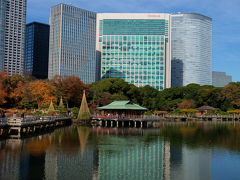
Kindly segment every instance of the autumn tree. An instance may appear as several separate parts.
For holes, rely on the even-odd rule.
[[[220,97],[219,97],[222,102],[229,103],[228,107],[230,105],[235,108],[240,108],[240,82],[231,82],[233,83],[229,83],[227,86],[223,87],[223,88],[220,93]]]
[[[0,73],[0,105],[2,105],[6,103],[7,101],[6,102],[7,92],[5,86],[4,88],[4,83],[7,77],[7,75],[3,73]]]
[[[194,100],[186,100],[182,101],[182,102],[178,104],[178,107],[181,109],[189,109],[194,108],[195,104],[194,105]]]
[[[31,90],[32,98],[33,96],[33,101],[36,101],[38,105],[38,107],[45,105],[49,105],[51,101],[51,100],[56,103],[57,99],[54,95],[56,91],[56,88],[49,83],[41,80],[39,80],[29,83],[29,89]]]
[[[46,106],[50,104],[51,100],[56,103],[57,99],[54,95],[55,95],[56,89],[53,85],[46,81],[41,80],[37,80],[29,83],[18,83],[18,87],[15,90],[12,96],[14,96],[15,100],[19,102],[20,107],[29,108],[30,108],[36,105],[39,107],[44,106]]]
[[[83,92],[83,90],[86,90],[86,94],[89,94],[89,90],[88,86],[81,81],[79,77],[73,76],[65,76],[61,77],[59,76],[55,76],[51,81],[51,82],[56,88],[56,95],[58,99],[60,99],[61,95],[66,102],[70,105],[68,106],[75,107],[73,106],[77,107],[80,106]]]
[[[17,88],[15,88],[14,92],[11,93],[11,97],[15,99],[15,101],[19,108],[26,108],[30,109],[35,107],[36,105],[37,107],[37,103],[33,101],[33,98],[31,88],[30,90],[29,85],[30,84],[26,83],[19,82]]]
[[[6,103],[7,101],[6,102],[7,93],[5,89],[4,89],[2,84],[0,84],[0,105],[2,105]]]

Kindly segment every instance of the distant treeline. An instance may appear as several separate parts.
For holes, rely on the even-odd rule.
[[[115,100],[131,100],[131,101],[147,108],[152,111],[156,110],[173,111],[177,111],[180,109],[190,109],[199,107],[205,105],[211,106],[218,109],[220,111],[225,111],[240,108],[240,82],[233,82],[222,88],[213,87],[209,85],[201,86],[197,84],[190,84],[184,87],[176,87],[170,88],[160,91],[147,85],[144,87],[137,87],[124,81],[124,80],[116,78],[105,79],[88,85],[83,83],[78,77],[72,76],[62,76],[64,77],[57,76],[50,80],[35,80],[31,77],[13,76],[8,76],[4,74],[0,74],[0,108],[11,108],[30,109],[43,107],[47,107],[50,103],[51,99],[56,105],[62,97],[65,105],[69,107],[78,107],[80,106],[83,90],[86,90],[87,98],[90,108],[94,109],[98,106],[103,106]]]

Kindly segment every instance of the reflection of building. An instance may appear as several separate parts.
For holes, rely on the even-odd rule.
[[[101,58],[101,79],[110,78],[120,78],[139,87],[149,85],[160,90],[170,87],[171,75],[171,41],[170,14],[150,13],[104,13],[100,14],[97,14],[97,50],[101,55],[98,56],[100,62]]]
[[[70,179],[85,179],[87,180],[94,179],[95,175],[96,168],[98,163],[97,154],[96,150],[91,145],[87,145],[90,129],[87,127],[83,127],[79,126],[79,127],[70,129],[77,134],[78,134],[78,138],[75,138],[62,140],[62,143],[58,144],[63,147],[60,152],[52,149],[47,150],[46,154],[45,163],[45,180]],[[64,147],[67,140],[71,141],[70,147]],[[64,134],[69,137],[69,134]]]
[[[190,13],[180,13],[171,15],[172,19],[172,47],[171,51],[172,59],[172,86],[184,86],[189,84],[194,83],[202,85],[212,85],[212,19],[208,17],[204,16],[200,14]]]
[[[32,155],[23,151],[21,151],[23,147],[22,147],[24,140],[16,139],[18,140],[10,139],[6,141],[6,145],[3,146],[4,152],[4,157],[0,159],[0,179],[8,179],[12,180],[23,179],[32,179],[36,180],[39,179],[43,179],[44,175],[45,154],[44,153],[36,155]],[[1,144],[5,141],[2,141]]]
[[[0,179],[6,179],[17,180],[20,174],[20,158],[17,150],[21,145],[21,141],[16,140],[3,140],[5,141],[0,141],[0,145],[1,155],[3,154],[2,158],[1,156],[0,159]],[[5,149],[9,147],[9,151]]]
[[[139,137],[136,139],[134,136],[126,138],[116,137],[110,136],[105,139],[105,143],[112,144],[106,149],[105,145],[99,146],[99,158],[98,175],[98,179],[102,180],[109,179],[170,179],[170,167],[169,160],[170,152],[166,151],[170,149],[164,145],[164,141],[159,137],[150,142],[144,142],[144,137],[139,141]],[[167,143],[166,146],[170,146]],[[167,157],[165,160],[165,156]]]
[[[48,180],[57,180],[57,153],[52,152],[49,150],[46,151],[45,164],[45,179]]]
[[[15,152],[6,152],[3,159],[0,160],[0,179],[6,179],[15,180],[19,179],[20,169],[20,159],[19,155]]]
[[[36,22],[32,22],[32,23],[26,25],[26,39],[25,58],[24,67],[26,72],[31,74],[33,76],[40,79],[46,79],[48,76],[48,65],[49,45],[49,25]]]
[[[51,8],[51,15],[50,36],[49,59],[48,77],[51,79],[56,75],[74,75],[79,77],[85,83],[89,83],[93,82],[97,80],[96,75],[96,44],[96,13],[75,7],[71,5],[60,4]]]
[[[232,76],[226,75],[226,72],[217,72],[213,71],[212,74],[212,79],[213,83],[212,85],[216,87],[223,87],[227,85],[228,83],[232,82]]]
[[[182,148],[182,160],[180,166],[176,166],[172,169],[170,170],[172,171],[171,176],[172,179],[185,180],[190,180],[194,179],[195,180],[199,180],[203,179],[206,180],[210,180],[211,178],[211,150],[205,149],[190,149],[184,146]]]
[[[94,178],[94,173],[96,169],[97,161],[96,152],[90,147],[86,147],[83,155],[81,155],[81,151],[77,151],[76,154],[70,154],[61,152],[47,151],[45,161],[45,179],[47,180],[68,179],[80,179],[84,177],[84,179],[88,180],[89,179],[90,180]]]

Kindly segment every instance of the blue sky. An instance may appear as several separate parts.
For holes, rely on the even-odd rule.
[[[238,11],[240,10],[240,0],[28,0],[27,9],[27,23],[34,21],[39,21],[47,24],[51,6],[61,3],[71,4],[77,7],[100,13],[107,12],[117,13],[118,12],[131,12],[129,13],[139,12],[148,13],[146,12],[165,13],[188,12],[202,13],[201,14],[211,17],[213,20],[213,71],[222,71],[227,72],[227,74],[233,76],[233,81],[240,81],[240,16]]]

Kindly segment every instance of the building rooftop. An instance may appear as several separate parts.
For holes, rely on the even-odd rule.
[[[200,111],[210,110],[214,110],[216,109],[210,106],[202,106],[198,108],[195,108]]]
[[[105,106],[97,108],[99,110],[134,110],[145,111],[149,109],[140,106],[136,104],[132,103],[128,100],[126,101],[115,101]]]

